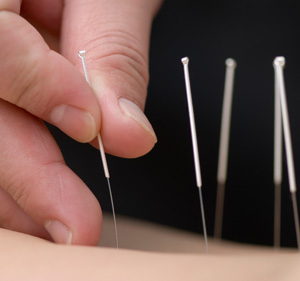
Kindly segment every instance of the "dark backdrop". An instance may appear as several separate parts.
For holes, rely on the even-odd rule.
[[[207,1],[179,0],[166,0],[161,11],[154,22],[150,55],[150,81],[146,112],[158,136],[158,142],[153,151],[144,157],[132,160],[108,157],[112,185],[117,213],[135,217],[196,232],[202,232],[198,193],[195,182],[191,141],[182,66],[180,59],[184,56],[190,56],[190,71],[203,180],[203,194],[209,235],[213,234],[216,189],[216,179],[219,137],[225,69],[224,59],[231,57],[237,61],[236,78],[233,106],[228,178],[226,189],[224,220],[224,238],[236,241],[271,245],[273,237],[273,203],[274,197],[273,174],[273,105],[274,101],[273,72],[272,62],[275,56],[282,55],[286,57],[285,73],[288,103],[294,149],[297,180],[300,181],[300,139],[298,122],[300,121],[300,72],[299,68],[300,58],[299,32],[300,28],[300,10],[296,1],[254,0]],[[90,146],[76,143],[52,128],[54,134],[62,150],[68,164],[87,184],[99,199],[104,210],[110,210],[109,196],[98,152]],[[291,202],[286,173],[286,164],[284,160],[284,179],[282,195],[282,246],[295,246],[296,242]]]

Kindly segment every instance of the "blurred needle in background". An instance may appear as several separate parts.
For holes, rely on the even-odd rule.
[[[276,83],[278,87],[278,93],[279,91],[281,109],[283,128],[285,148],[286,153],[288,174],[290,191],[291,192],[293,208],[296,234],[297,242],[298,249],[300,250],[300,233],[299,222],[298,209],[296,197],[296,182],[295,175],[294,162],[292,148],[291,134],[288,113],[286,97],[284,80],[283,69],[285,65],[285,57],[276,57],[273,64],[275,71]]]
[[[215,218],[214,233],[214,237],[220,239],[222,238],[223,220],[224,206],[225,186],[227,177],[228,157],[229,146],[230,132],[230,126],[232,106],[232,99],[233,93],[235,72],[236,64],[235,60],[228,58],[225,62],[226,66],[226,70],[224,90],[223,104],[221,124],[220,140],[219,147],[218,171],[217,176],[217,183],[218,181],[217,190],[216,205]]]

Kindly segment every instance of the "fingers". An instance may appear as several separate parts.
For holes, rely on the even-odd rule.
[[[70,136],[78,141],[85,142],[91,141],[97,135],[100,125],[100,114],[98,102],[94,94],[87,85],[80,72],[75,69],[66,59],[54,52],[50,51],[48,47],[36,30],[23,19],[13,12],[2,11],[0,14],[0,38],[1,42],[0,51],[0,58],[1,62],[0,73],[1,80],[0,87],[0,98],[5,100],[22,108],[34,115],[56,126]]]
[[[21,15],[32,22],[35,26],[42,27],[46,29],[50,32],[55,35],[59,35],[61,26],[61,20],[63,8],[63,0],[22,0],[22,4]]]
[[[57,146],[43,123],[26,112],[4,101],[0,101],[0,152],[0,185],[32,220],[29,224],[33,229],[29,231],[27,223],[20,224],[21,212],[17,212],[15,217],[11,212],[16,210],[9,200],[6,207],[1,205],[1,212],[6,209],[8,214],[0,215],[1,222],[13,228],[18,227],[19,231],[28,232],[40,232],[39,226],[46,229],[55,242],[61,243],[84,244],[96,245],[99,239],[101,230],[101,210],[97,200],[86,186],[65,164]],[[6,223],[3,216],[7,218]]]
[[[34,26],[42,36],[49,48],[59,53],[59,41],[61,25],[61,21],[63,8],[63,0],[23,0],[22,3],[21,16],[25,18],[30,24]]]
[[[0,186],[0,207],[1,205],[0,214],[0,227],[7,229],[24,233],[46,239],[50,240],[52,238],[47,231],[43,227],[39,225],[21,209],[21,208],[5,190]]]
[[[101,132],[105,148],[108,153],[123,157],[138,157],[151,150],[157,140],[153,128],[143,112],[146,96],[149,77],[148,70],[148,57],[149,41],[152,19],[161,1],[157,0],[150,1],[146,0],[96,0],[71,0],[65,1],[63,20],[62,41],[62,52],[70,61],[81,69],[80,62],[76,56],[78,50],[86,49],[87,53],[87,62],[92,86],[99,99],[102,113],[102,123]]]

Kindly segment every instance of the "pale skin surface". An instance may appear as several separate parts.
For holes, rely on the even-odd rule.
[[[54,240],[58,243],[67,243],[89,245],[96,245],[100,239],[102,214],[99,204],[86,185],[67,167],[57,145],[41,120],[49,122],[77,141],[82,142],[91,142],[96,146],[95,138],[100,130],[106,152],[121,157],[139,157],[150,151],[157,141],[153,128],[143,113],[148,85],[148,58],[149,40],[152,21],[160,6],[162,0],[0,0],[0,78],[0,184],[0,227]],[[81,50],[86,50],[87,54],[86,59],[93,90],[88,86],[83,76],[81,62],[77,53]]]
[[[285,250],[275,251],[271,248],[250,246],[225,242],[209,241],[210,252],[207,256],[200,245],[204,243],[199,236],[172,230],[145,223],[141,226],[139,222],[119,218],[122,244],[133,249],[141,247],[134,242],[138,239],[146,238],[145,233],[149,239],[143,239],[143,249],[147,249],[148,242],[156,252],[121,249],[59,245],[34,237],[11,231],[0,229],[0,261],[1,267],[0,280],[79,280],[155,280],[228,280],[232,281],[249,280],[268,280],[272,281],[283,280],[299,280],[300,268],[300,254],[294,250]],[[121,228],[130,225],[130,230]],[[178,243],[183,245],[179,250]],[[164,248],[167,243],[169,249]],[[128,235],[132,237],[123,237]]]

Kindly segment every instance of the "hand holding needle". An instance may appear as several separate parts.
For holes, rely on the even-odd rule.
[[[98,141],[99,145],[99,148],[102,161],[104,172],[107,179],[110,196],[112,209],[113,217],[114,221],[115,235],[116,245],[117,249],[119,247],[118,238],[117,226],[116,221],[116,217],[115,213],[114,204],[111,187],[110,182],[110,176],[107,163],[106,157],[102,141],[100,133],[97,136]],[[90,86],[90,82],[87,70],[85,58],[86,52],[87,51],[83,50],[78,52],[80,53],[78,54],[82,61],[82,64],[86,81]]]

